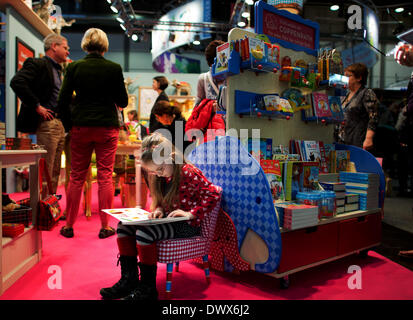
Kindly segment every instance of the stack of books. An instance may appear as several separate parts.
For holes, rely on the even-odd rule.
[[[346,193],[357,194],[359,195],[359,210],[367,210],[374,209],[379,207],[379,185],[380,183],[378,174],[372,173],[349,172],[340,172],[340,181],[346,183]]]
[[[318,216],[319,212],[318,206],[314,206],[302,204],[292,204],[285,206],[284,210],[283,227],[286,229],[292,230],[302,228],[313,226],[318,224],[319,220]]]
[[[320,173],[319,176],[319,182],[338,182],[339,180],[339,174],[337,173],[331,173],[323,174],[325,173]]]
[[[336,195],[336,213],[339,214],[345,212],[345,207],[344,209],[345,203],[346,191],[346,187],[345,183],[341,182],[320,182],[321,187],[325,190],[332,191],[334,191]]]
[[[357,194],[346,194],[345,201],[345,206],[344,211],[347,212],[351,211],[355,211],[359,210],[359,195]]]

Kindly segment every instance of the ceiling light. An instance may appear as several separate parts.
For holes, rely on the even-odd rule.
[[[122,24],[125,22],[121,17],[117,17],[116,20]]]
[[[331,6],[330,7],[331,12],[332,11],[336,11],[339,10],[340,6],[339,8],[339,5],[333,5]]]
[[[120,27],[125,31],[126,31],[126,27],[122,24],[120,24]]]
[[[243,21],[239,21],[238,24],[238,26],[242,28],[246,26],[246,23]]]
[[[107,3],[110,4],[113,2],[111,0],[107,0]]]
[[[400,8],[396,8],[394,11],[397,13],[400,13],[404,11],[404,8],[402,7],[398,7]]]
[[[254,3],[254,1],[252,0],[245,0],[245,3],[248,5],[253,5]]]
[[[244,18],[249,18],[250,17],[250,13],[247,11],[243,11],[245,12],[242,12],[241,16]]]
[[[120,1],[116,0],[114,2],[113,0],[111,7],[110,6],[111,10],[115,13],[117,13],[123,8],[123,4]]]
[[[138,41],[139,39],[138,35],[137,34],[133,34],[131,37],[132,40],[134,41]]]
[[[193,44],[196,45],[200,45],[200,35],[198,34],[196,34],[194,38]]]

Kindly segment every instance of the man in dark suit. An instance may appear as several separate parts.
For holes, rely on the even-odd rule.
[[[29,58],[24,62],[23,66],[12,79],[10,83],[11,87],[22,102],[16,125],[18,131],[25,133],[36,133],[37,137],[37,144],[43,145],[47,151],[45,157],[48,171],[52,181],[53,193],[56,193],[60,173],[61,155],[64,147],[65,133],[64,128],[57,112],[57,100],[62,81],[62,68],[60,64],[66,61],[69,54],[69,50],[67,39],[54,33],[47,36],[43,41],[44,45],[45,55],[43,58]]]

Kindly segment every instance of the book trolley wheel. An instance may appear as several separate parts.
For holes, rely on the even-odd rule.
[[[283,289],[288,289],[290,284],[289,276],[285,276],[281,278],[280,279],[280,288]]]

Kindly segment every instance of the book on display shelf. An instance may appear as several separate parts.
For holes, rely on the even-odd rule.
[[[332,115],[333,120],[338,121],[342,121],[344,118],[343,112],[341,104],[341,100],[339,96],[328,96],[328,99],[329,105]]]
[[[280,162],[277,160],[260,160],[260,164],[266,176],[269,183],[272,195],[274,201],[283,201],[285,200],[283,184],[282,179],[282,174]]]
[[[315,116],[319,118],[332,118],[332,113],[329,106],[328,101],[328,95],[324,93],[318,92],[313,92],[312,95],[312,100],[314,111]]]
[[[329,173],[333,173],[332,168],[333,167],[332,162],[332,151],[335,151],[335,145],[333,144],[324,144],[324,146],[325,162],[327,163],[328,171]],[[337,180],[338,182],[338,179]]]
[[[337,199],[336,197],[336,206],[344,206],[345,204],[345,200],[344,198],[340,199]]]
[[[338,173],[342,171],[348,171],[350,163],[350,151],[348,150],[333,150],[332,153],[333,172],[337,172]]]
[[[359,203],[352,203],[350,204],[345,204],[344,207],[344,212],[356,211],[359,210]]]
[[[346,187],[346,184],[342,182],[319,182],[321,186],[322,186],[324,190],[335,191],[345,191]]]
[[[345,211],[344,205],[340,206],[337,205],[336,210],[336,212],[337,214],[341,214],[345,212],[344,209]]]
[[[346,193],[345,199],[346,203],[355,203],[359,201],[359,195],[357,194],[352,194],[348,193],[347,195]]]
[[[173,222],[189,220],[189,217],[174,217],[154,219],[150,219],[148,216],[150,212],[144,210],[139,208],[121,208],[117,209],[103,209],[102,211],[106,213],[120,221],[125,225],[149,225],[169,223]]]

